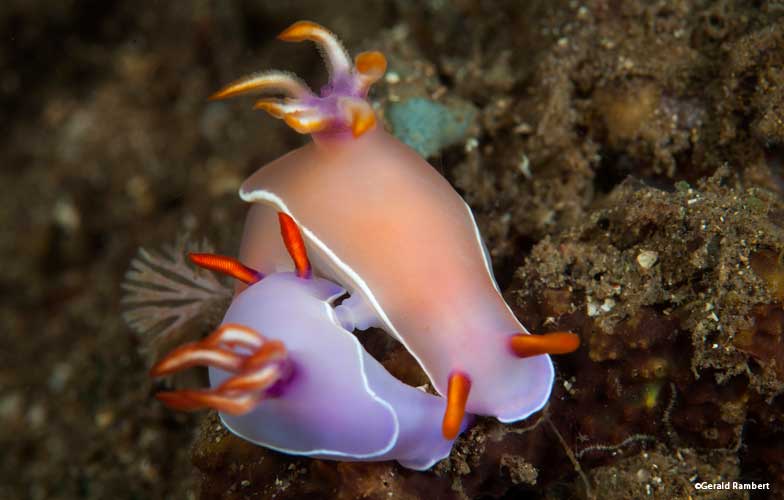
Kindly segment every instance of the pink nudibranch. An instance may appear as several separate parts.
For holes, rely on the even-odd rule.
[[[264,101],[258,106],[283,119],[301,133],[313,133],[313,142],[261,168],[241,185],[240,198],[254,204],[247,219],[239,258],[251,267],[267,273],[291,268],[282,245],[270,243],[277,241],[276,211],[286,213],[301,227],[315,273],[341,284],[351,295],[346,309],[336,308],[339,317],[348,330],[379,326],[399,340],[416,358],[440,395],[450,395],[450,408],[461,406],[451,399],[461,399],[466,412],[495,416],[504,423],[520,420],[541,409],[549,398],[555,372],[547,354],[573,351],[580,344],[576,334],[530,335],[506,304],[493,277],[490,260],[469,207],[442,176],[412,150],[378,126],[369,103],[364,98],[371,83],[381,77],[386,65],[380,53],[359,56],[353,69],[339,42],[329,31],[313,23],[301,21],[281,34],[282,40],[313,40],[322,47],[331,70],[330,81],[318,98],[300,82],[280,73],[268,73],[235,82],[216,94],[217,99],[255,90],[273,90],[288,96],[287,101]],[[444,437],[454,437],[456,417],[463,407],[444,417]]]

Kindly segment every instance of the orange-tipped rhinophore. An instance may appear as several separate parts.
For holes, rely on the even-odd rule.
[[[362,52],[355,57],[355,67],[358,73],[359,73],[373,79],[371,83],[375,82],[385,73],[387,66],[387,62],[385,56],[380,51],[370,51],[366,52]]]
[[[190,253],[189,257],[192,262],[198,266],[207,269],[223,273],[247,284],[252,284],[263,278],[260,273],[246,266],[234,258],[220,255],[204,253]]]
[[[387,67],[387,62],[385,57],[381,52],[375,51],[371,51],[358,54],[355,59],[355,67],[358,78],[360,82],[362,91],[366,93],[372,85],[384,75]]]
[[[311,278],[311,267],[303,239],[299,229],[295,221],[288,215],[280,211],[278,214],[282,238],[287,249],[295,265],[297,274],[301,278]]]

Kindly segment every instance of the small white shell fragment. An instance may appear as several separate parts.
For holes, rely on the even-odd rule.
[[[530,168],[530,162],[528,157],[524,153],[521,155],[521,159],[518,165],[519,170],[523,174],[525,178],[530,180],[532,178],[532,174]]]
[[[67,199],[60,199],[55,204],[53,210],[53,218],[56,224],[69,232],[73,232],[79,228],[81,223],[81,217],[78,210],[71,200]]]
[[[400,82],[400,76],[397,72],[391,71],[385,75],[385,80],[388,84],[392,84],[392,85],[396,84]]]
[[[647,270],[652,268],[658,260],[658,253],[653,251],[647,250],[642,250],[636,258],[637,262],[642,268]]]

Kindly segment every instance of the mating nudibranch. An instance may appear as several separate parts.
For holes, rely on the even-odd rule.
[[[248,288],[235,297],[219,329],[204,340],[179,347],[152,369],[153,376],[161,376],[196,365],[208,365],[212,390],[182,390],[159,393],[157,397],[173,408],[188,410],[210,407],[217,409],[226,427],[242,438],[285,453],[341,460],[397,460],[406,467],[423,471],[450,453],[452,442],[443,440],[440,422],[446,405],[444,400],[404,384],[392,376],[364,350],[354,335],[343,328],[336,319],[332,302],[346,291],[332,282],[310,276],[308,259],[296,227],[288,217],[281,214],[281,230],[298,270],[265,276],[233,259],[216,255],[192,254],[191,259],[201,266],[227,273],[249,284]]]
[[[547,354],[571,352],[579,346],[578,336],[568,333],[530,335],[505,303],[492,276],[491,265],[470,209],[444,178],[417,154],[375,124],[371,107],[362,99],[370,83],[381,77],[387,65],[382,54],[360,55],[354,69],[337,39],[327,30],[311,22],[299,22],[280,34],[281,40],[313,40],[321,47],[330,68],[330,81],[318,98],[301,87],[303,83],[279,73],[268,73],[234,82],[214,96],[227,97],[254,90],[275,91],[290,96],[286,102],[265,100],[258,106],[284,118],[299,132],[312,132],[314,141],[261,168],[241,185],[240,197],[253,204],[246,225],[240,255],[245,262],[259,267],[281,265],[281,249],[271,245],[275,210],[289,214],[302,228],[316,272],[341,284],[350,292],[351,311],[338,310],[347,328],[382,327],[403,343],[425,370],[436,390],[449,399],[442,426],[445,438],[455,437],[464,412],[495,416],[505,423],[522,419],[541,408],[549,397],[555,371]]]

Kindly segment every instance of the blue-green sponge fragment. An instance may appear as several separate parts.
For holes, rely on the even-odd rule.
[[[421,155],[426,158],[434,155],[444,148],[459,142],[463,140],[477,116],[477,110],[471,104],[459,102],[453,105],[447,106],[428,99],[415,97],[401,102],[391,103],[387,110],[387,117],[392,129],[393,134],[400,140],[415,150]]]

